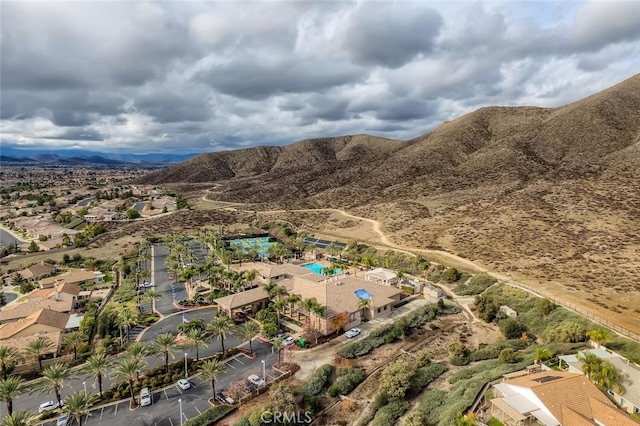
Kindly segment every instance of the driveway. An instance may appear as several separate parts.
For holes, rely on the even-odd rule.
[[[174,286],[172,281],[169,277],[169,273],[165,263],[166,258],[169,252],[162,244],[154,244],[151,251],[152,265],[152,281],[155,285],[155,290],[162,295],[162,299],[155,303],[155,307],[158,312],[163,315],[167,315],[180,311],[173,306],[174,301],[183,300],[187,298],[184,284],[181,283]]]

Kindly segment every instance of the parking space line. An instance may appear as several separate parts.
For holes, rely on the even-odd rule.
[[[169,417],[169,419],[171,426],[173,426],[173,423],[171,417]]]
[[[203,414],[202,413],[195,405],[194,407],[199,414]]]
[[[104,411],[104,407],[102,407],[100,415],[100,420],[102,420],[103,413]]]
[[[226,365],[234,369],[236,369],[236,367],[234,367],[234,366],[229,363],[231,362],[227,362]]]
[[[185,393],[183,392],[182,391],[177,385],[176,388],[180,393],[181,394]]]
[[[235,358],[235,361],[239,362],[239,363],[243,365],[245,364],[241,361],[239,360],[241,359]]]
[[[166,392],[166,389],[163,391],[167,400],[169,399],[169,398]]]
[[[115,405],[115,409],[114,416],[117,415],[117,414],[119,403]]]

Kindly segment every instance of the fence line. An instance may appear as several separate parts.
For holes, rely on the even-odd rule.
[[[505,283],[514,287],[522,289],[534,294],[535,295],[546,298],[552,301],[556,304],[585,317],[599,324],[609,328],[618,334],[640,342],[640,334],[618,325],[600,317],[582,308],[555,297],[547,294],[543,290],[535,289],[527,285],[509,280],[504,280]]]

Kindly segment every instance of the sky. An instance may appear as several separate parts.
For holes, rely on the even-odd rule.
[[[9,1],[0,2],[0,145],[28,149],[83,149],[106,152],[149,153],[200,153],[267,145],[286,145],[302,139],[364,133],[405,140],[427,133],[443,122],[488,105],[553,107],[567,104],[602,90],[640,72],[640,1],[359,1],[218,1]]]

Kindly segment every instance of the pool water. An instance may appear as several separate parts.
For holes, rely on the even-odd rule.
[[[311,262],[313,263],[309,263],[301,265],[301,267],[310,270],[315,273],[319,275],[324,275],[321,270],[325,267],[323,264],[315,262]],[[336,269],[332,275],[338,275],[342,273],[342,270],[338,269]]]

